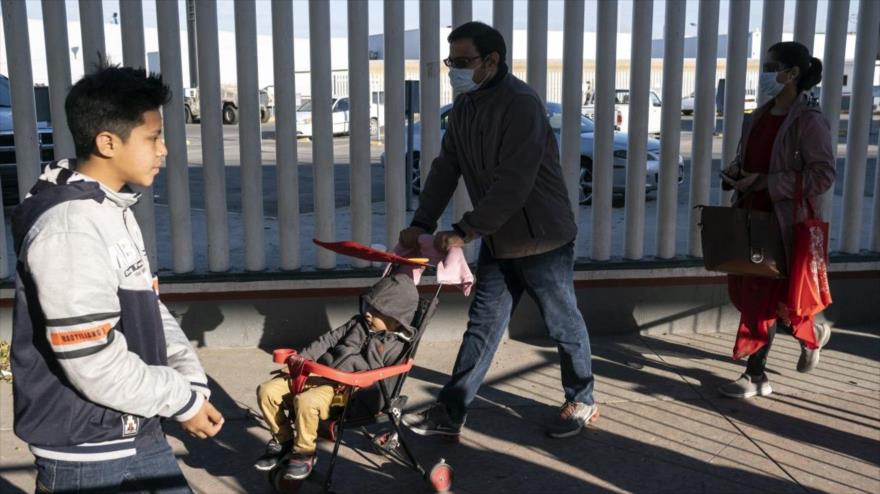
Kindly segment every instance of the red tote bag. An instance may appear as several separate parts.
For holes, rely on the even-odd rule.
[[[810,317],[821,312],[832,303],[827,273],[828,249],[828,223],[818,218],[810,203],[802,197],[802,175],[798,173],[794,210],[795,220],[793,235],[787,305],[793,316]],[[805,221],[797,223],[797,213],[805,202],[808,214]]]

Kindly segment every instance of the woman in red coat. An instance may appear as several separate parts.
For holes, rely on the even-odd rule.
[[[819,60],[811,56],[807,48],[798,42],[781,42],[770,48],[760,76],[760,91],[771,99],[751,115],[744,124],[737,159],[723,171],[725,186],[736,188],[739,207],[774,212],[780,227],[787,258],[791,259],[796,186],[798,175],[802,175],[803,199],[820,215],[817,198],[832,186],[835,176],[835,161],[829,127],[816,102],[807,92],[821,80],[822,66]],[[789,281],[747,276],[729,275],[729,292],[732,302],[742,314],[733,354],[735,360],[748,357],[746,371],[740,378],[719,388],[721,394],[734,398],[749,398],[756,395],[765,396],[772,392],[765,370],[767,358],[776,330],[781,329],[799,339],[802,351],[796,368],[801,372],[810,372],[818,364],[820,350],[830,338],[830,330],[825,324],[816,324],[813,317],[793,317],[784,305]],[[804,212],[802,208],[797,221],[802,221]]]

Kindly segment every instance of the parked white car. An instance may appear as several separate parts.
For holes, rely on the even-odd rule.
[[[695,93],[691,93],[689,96],[682,99],[681,108],[681,113],[684,115],[691,115],[694,113],[695,101]]]
[[[350,130],[350,101],[348,97],[332,98],[333,135],[349,134]],[[311,115],[312,105],[311,100],[306,100],[298,107],[296,112],[297,126],[297,137],[303,137],[312,138],[312,120]],[[380,123],[384,123],[384,107],[380,104],[370,104],[370,120],[369,127],[371,136],[377,136]]]
[[[684,115],[692,115],[694,112],[695,93],[691,93],[688,97],[682,99],[681,112]],[[744,113],[750,113],[757,108],[757,103],[755,95],[747,93],[744,98]]]
[[[340,98],[333,98],[331,110],[332,114],[332,131],[334,135],[346,134],[349,133],[350,107],[348,97],[342,97]],[[312,101],[308,100],[299,107],[296,112],[296,127],[298,137],[306,137],[311,139],[313,135],[312,130]]]
[[[616,127],[623,132],[627,132],[628,126],[630,95],[628,89],[619,89],[615,91],[615,109],[617,110]],[[648,121],[648,133],[657,135],[661,132],[662,109],[662,102],[659,96],[655,91],[650,90],[650,101]],[[590,97],[587,105],[583,106],[582,111],[583,115],[594,120],[595,93]]]

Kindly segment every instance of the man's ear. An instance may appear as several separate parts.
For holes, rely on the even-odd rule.
[[[489,61],[490,59],[493,67],[496,68],[500,66],[500,56],[498,52],[492,52],[489,57]]]
[[[95,138],[95,150],[97,155],[107,158],[114,156],[119,148],[120,141],[118,137],[110,132],[105,131],[99,133]]]

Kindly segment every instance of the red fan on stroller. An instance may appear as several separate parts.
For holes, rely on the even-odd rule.
[[[289,385],[291,396],[295,397],[307,388],[307,379],[319,379],[332,385],[337,393],[341,394],[341,406],[331,407],[328,419],[319,422],[318,436],[335,442],[323,484],[324,493],[329,491],[344,429],[358,427],[367,435],[375,449],[385,456],[415,471],[438,492],[449,491],[453,481],[453,468],[441,458],[429,471],[422,466],[407,445],[401,432],[401,414],[408,398],[400,394],[406,377],[412,368],[420,340],[438,305],[438,297],[443,285],[439,283],[437,289],[428,297],[419,297],[413,320],[409,326],[414,331],[393,363],[378,368],[348,372],[307,359],[290,349],[275,349],[273,357],[276,363],[286,363],[290,374]],[[352,242],[327,243],[314,240],[317,245],[341,254],[374,262],[385,262],[391,265],[382,279],[407,271],[403,267],[433,267],[426,258],[409,258],[377,250]],[[283,461],[269,472],[269,480],[279,492],[297,492],[303,479],[293,479],[283,472]],[[378,388],[381,405],[377,415],[374,410],[363,412],[370,407],[357,406],[359,394]],[[391,428],[377,434],[369,434],[364,427],[372,424],[388,424]],[[418,296],[413,292],[413,301]]]

